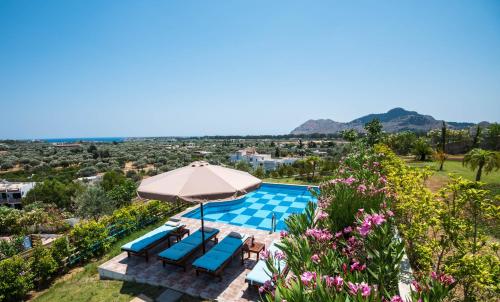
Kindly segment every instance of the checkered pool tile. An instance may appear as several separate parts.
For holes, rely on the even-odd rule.
[[[212,203],[207,203],[204,208],[204,218],[208,221],[221,222],[244,227],[270,231],[272,227],[272,217],[276,217],[276,231],[280,231],[286,229],[285,219],[292,214],[304,212],[307,203],[311,201],[316,203],[316,200],[305,186],[284,185],[274,184],[263,184],[258,190],[251,192],[236,200],[226,202]],[[200,218],[200,212],[198,207],[192,211],[184,215],[184,217],[193,218]]]

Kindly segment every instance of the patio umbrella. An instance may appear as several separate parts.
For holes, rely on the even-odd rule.
[[[200,202],[200,208],[202,231],[203,253],[205,253],[205,245],[203,209],[204,202],[227,200],[234,199],[249,192],[258,188],[261,184],[261,180],[246,172],[215,165],[211,165],[203,161],[196,161],[185,167],[180,168],[151,177],[142,181],[137,191],[140,198],[153,199],[171,202],[175,201],[179,199],[187,202],[196,203]]]

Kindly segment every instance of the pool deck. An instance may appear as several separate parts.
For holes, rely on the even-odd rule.
[[[168,265],[164,268],[161,263],[153,255],[147,263],[144,258],[133,256],[127,259],[127,254],[124,252],[98,267],[100,279],[110,279],[142,283],[169,288],[193,296],[208,300],[227,301],[258,301],[259,295],[255,288],[248,288],[245,278],[257,262],[256,255],[252,254],[250,260],[245,257],[244,266],[240,263],[241,257],[235,257],[232,262],[225,269],[222,275],[222,281],[207,274],[196,276],[195,271],[191,267],[191,263],[202,254],[200,251],[190,259],[186,273],[179,267]],[[255,236],[255,240],[264,243],[268,247],[273,240],[279,240],[279,233],[270,234],[266,231],[241,227],[217,222],[205,222],[205,226],[220,229],[218,236],[219,240],[233,231]],[[172,217],[180,220],[192,233],[201,227],[201,220],[188,218],[181,216],[193,209],[192,207]],[[166,242],[151,250],[151,254],[157,254],[166,248]],[[212,242],[207,244],[208,250],[213,246]]]

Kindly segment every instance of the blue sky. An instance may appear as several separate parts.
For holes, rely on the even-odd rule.
[[[33,138],[97,136],[147,136],[237,134],[285,134],[309,118],[330,118],[337,121],[348,121],[365,114],[384,112],[394,107],[400,107],[452,121],[500,121],[500,1],[494,1],[140,1],[45,1],[1,0],[0,5],[0,132],[0,138]]]

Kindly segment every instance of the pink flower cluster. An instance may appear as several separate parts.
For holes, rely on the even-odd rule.
[[[320,256],[317,254],[313,254],[315,255],[311,256],[311,260],[313,263],[318,264],[320,261]]]
[[[362,222],[360,227],[356,227],[361,236],[365,237],[372,231],[373,227],[380,225],[384,222],[386,221],[386,220],[383,214],[380,214],[377,213],[373,214],[369,214],[365,215],[363,222]]]
[[[323,279],[324,279],[327,286],[328,287],[333,288],[331,287],[335,287],[337,291],[340,291],[342,288],[344,284],[344,281],[342,277],[338,276],[333,277],[331,276],[324,276]]]
[[[442,273],[431,272],[431,278],[443,284],[448,286],[454,283],[455,283],[455,279],[450,275]]]
[[[327,213],[323,211],[319,211],[317,217],[318,220],[323,220],[327,218],[328,216],[328,214]]]
[[[360,283],[356,283],[348,282],[347,284],[349,289],[349,293],[352,295],[357,295],[359,291],[363,297],[367,297],[370,296],[372,288],[366,283],[364,282]]]
[[[307,229],[305,233],[305,235],[313,238],[317,241],[319,242],[323,242],[331,240],[333,237],[333,235],[326,229],[319,229],[313,228],[315,229]]]
[[[304,285],[307,286],[315,282],[316,278],[317,277],[316,272],[312,272],[306,271],[301,276],[301,280]]]
[[[351,176],[347,178],[339,178],[333,179],[329,181],[329,184],[334,184],[341,183],[345,184],[350,185],[356,181],[357,180],[353,177]]]
[[[352,265],[351,263],[351,267],[350,270],[351,272],[356,271],[362,271],[366,269],[366,264],[362,264],[362,266],[358,261],[354,261]]]
[[[269,250],[263,249],[265,250],[262,250],[259,254],[261,260],[267,261],[271,255],[271,252]]]
[[[259,293],[262,294],[267,291],[268,292],[273,292],[274,290],[274,288],[271,281],[269,280],[267,280],[263,285],[259,287]]]

